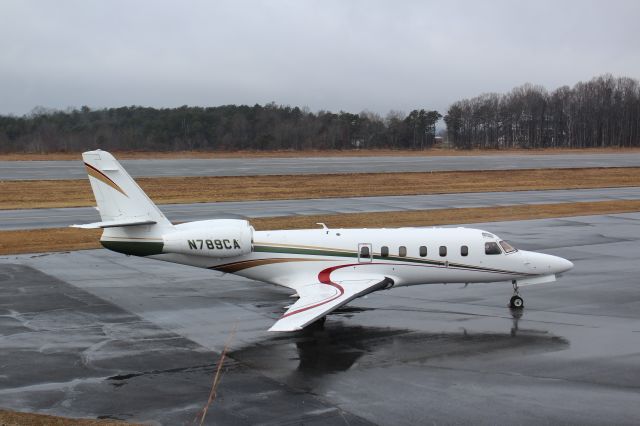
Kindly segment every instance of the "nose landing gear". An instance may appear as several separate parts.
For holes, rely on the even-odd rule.
[[[518,285],[516,280],[513,280],[512,283],[514,292],[512,297],[511,297],[509,305],[511,309],[523,309],[524,307],[524,302],[522,298],[519,294],[519,290]]]

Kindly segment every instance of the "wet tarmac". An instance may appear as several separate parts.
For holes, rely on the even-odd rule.
[[[298,174],[412,172],[466,170],[499,170],[547,168],[618,167],[640,167],[640,151],[620,153],[566,154],[550,155],[511,155],[439,156],[434,157],[418,156],[331,157],[287,158],[263,158],[140,160],[126,160],[120,161],[130,174],[135,177],[186,176],[235,176],[260,175]],[[0,161],[0,180],[67,179],[77,179],[87,177],[80,158],[76,161]]]
[[[511,205],[629,200],[640,200],[640,187],[618,188],[497,192],[422,195],[407,196],[355,197],[322,199],[287,200],[177,204],[159,205],[160,208],[171,221],[178,222],[201,220],[226,217],[245,217],[249,218],[306,215],[325,215],[345,213],[380,212],[482,207]],[[100,221],[97,210],[93,207],[67,208],[0,210],[0,230],[31,229],[60,227]]]
[[[360,298],[327,319],[325,328],[285,334],[265,332],[291,302],[286,289],[226,275],[96,250],[45,255],[0,257],[0,407],[73,416],[111,418],[172,424],[190,424],[206,401],[217,361],[229,335],[234,335],[217,396],[208,413],[208,424],[565,424],[638,424],[640,410],[640,213],[481,224],[476,225],[512,241],[518,247],[567,257],[576,265],[557,282],[523,288],[525,312],[511,312],[506,306],[511,293],[510,284],[441,285],[394,289]]]

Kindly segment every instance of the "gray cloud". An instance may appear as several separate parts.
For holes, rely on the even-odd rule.
[[[608,72],[637,78],[640,73],[640,3],[636,1],[495,1],[489,2],[467,1],[432,2],[422,1],[121,1],[52,1],[4,0],[0,5],[0,113],[24,114],[37,105],[55,108],[86,105],[97,107],[144,105],[159,107],[274,102],[318,109],[385,112],[391,109],[436,108],[443,113],[452,101],[490,91],[505,91],[525,82],[541,84],[551,89]]]

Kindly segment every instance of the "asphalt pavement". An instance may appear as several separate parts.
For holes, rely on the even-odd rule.
[[[328,215],[342,213],[381,212],[441,209],[450,208],[485,207],[509,205],[586,202],[595,201],[636,200],[640,199],[640,187],[635,187],[619,188],[499,192],[421,195],[413,196],[355,197],[347,198],[232,202],[160,205],[160,208],[171,221],[180,222],[227,217],[245,217],[250,218],[301,215]],[[66,227],[70,225],[95,222],[100,220],[97,210],[92,207],[80,208],[35,209],[15,210],[0,210],[0,230],[28,229]]]
[[[253,158],[142,160],[121,160],[122,164],[133,177],[192,176],[235,176],[258,175],[299,174],[413,172],[464,170],[495,170],[553,168],[611,167],[640,167],[640,152],[618,153],[567,154],[549,155],[520,155],[436,156],[432,157],[420,156],[331,157],[285,158]],[[86,178],[86,173],[80,158],[76,161],[0,161],[0,180],[70,179]]]
[[[563,256],[576,265],[555,283],[522,288],[526,308],[521,314],[507,309],[511,284],[436,285],[394,289],[359,298],[328,318],[324,329],[274,335],[266,331],[290,303],[289,290],[233,276],[97,250],[45,255],[3,256],[0,266],[0,407],[77,417],[124,419],[172,425],[191,423],[206,403],[221,351],[228,342],[229,350],[216,398],[209,410],[207,424],[525,424],[636,425],[640,414],[640,284],[640,213],[476,224],[513,242],[516,247]]]

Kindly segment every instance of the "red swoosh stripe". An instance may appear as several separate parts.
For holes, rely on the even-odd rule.
[[[332,297],[324,301],[286,313],[282,318],[288,317],[295,314],[309,310],[314,308],[328,303],[340,297],[345,293],[344,288],[340,285],[331,281],[330,276],[333,271],[342,268],[359,265],[357,264],[349,264],[345,265],[341,265],[328,268],[323,270],[318,274],[318,278],[319,282],[323,284],[332,286],[338,290],[339,294]]]

